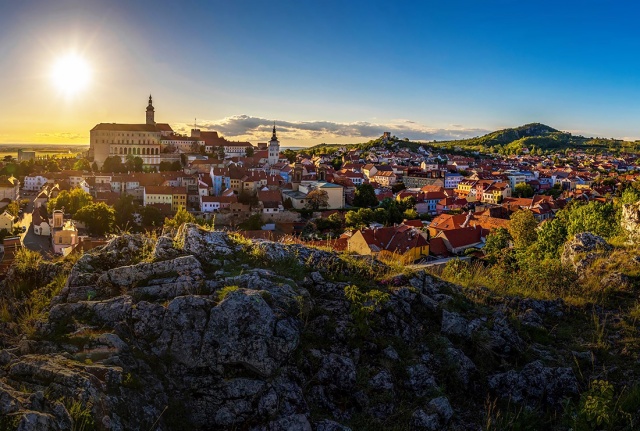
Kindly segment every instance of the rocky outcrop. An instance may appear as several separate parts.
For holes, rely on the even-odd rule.
[[[374,280],[335,253],[299,246],[260,241],[248,242],[222,232],[213,232],[188,224],[153,241],[134,235],[123,235],[77,261],[63,289],[49,307],[46,319],[37,324],[34,335],[0,352],[0,413],[21,429],[78,429],[83,421],[90,421],[84,429],[113,430],[147,429],[168,430],[318,430],[383,429],[393,423],[404,429],[427,430],[478,428],[484,419],[480,413],[486,398],[507,396],[524,406],[542,403],[554,406],[577,393],[577,382],[571,370],[536,359],[518,372],[515,364],[530,362],[532,354],[514,324],[541,329],[547,316],[562,317],[564,305],[549,301],[519,301],[501,308],[478,307],[466,300],[461,289],[423,272]],[[353,285],[363,292],[375,289],[388,295],[379,304],[352,302],[345,296],[345,287]],[[386,268],[381,262],[371,261],[367,271]]]
[[[563,264],[572,266],[578,273],[582,273],[591,263],[597,259],[606,255],[613,248],[603,238],[588,232],[577,234],[571,239],[564,244],[563,250],[561,256],[561,260]]]
[[[632,204],[624,204],[622,207],[620,223],[623,230],[627,234],[628,238],[631,242],[636,244],[640,243],[640,201]]]
[[[572,368],[550,367],[545,367],[541,361],[535,361],[528,364],[519,372],[514,370],[490,376],[488,380],[490,388],[502,397],[507,398],[516,403],[522,403],[526,401],[537,403],[541,402],[559,409],[562,401],[568,397],[577,395],[579,390],[578,383]]]

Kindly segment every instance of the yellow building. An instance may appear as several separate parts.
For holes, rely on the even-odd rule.
[[[347,241],[349,251],[362,255],[370,255],[397,259],[401,259],[403,263],[410,263],[429,255],[429,244],[424,233],[410,226],[402,225],[395,227],[378,228],[370,229],[362,229],[353,234]]]
[[[172,211],[178,211],[181,207],[186,209],[187,201],[187,191],[186,187],[172,187],[173,191],[172,192]]]
[[[0,216],[0,230],[5,229],[10,233],[12,232],[13,228],[14,220],[14,216],[5,211]]]
[[[54,253],[61,254],[66,254],[65,251],[67,249],[71,250],[71,248],[77,244],[79,240],[78,235],[78,231],[74,223],[70,221],[66,221],[61,229],[55,229],[52,238],[52,242]]]
[[[187,200],[187,191],[186,187],[170,186],[145,186],[143,196],[143,206],[161,204],[170,205],[172,211],[176,211],[181,207],[186,208]]]

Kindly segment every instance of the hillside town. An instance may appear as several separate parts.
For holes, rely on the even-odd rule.
[[[53,255],[64,255],[104,244],[110,235],[118,232],[159,230],[173,218],[240,232],[247,237],[300,242],[364,255],[393,256],[407,264],[436,262],[473,253],[481,256],[488,235],[500,228],[508,229],[511,215],[522,210],[532,213],[536,221],[543,224],[573,200],[605,202],[638,177],[636,154],[590,154],[575,150],[544,152],[524,148],[515,156],[444,149],[431,144],[407,145],[387,132],[365,147],[339,146],[297,151],[282,149],[275,122],[268,143],[231,142],[214,131],[192,129],[188,137],[175,132],[168,123],[155,123],[155,109],[150,95],[146,111],[146,121],[141,124],[100,123],[90,130],[90,150],[65,168],[50,160],[37,160],[34,152],[21,152],[16,159],[5,157],[0,184],[0,232],[3,238],[2,271],[9,267],[16,251],[22,247]]]

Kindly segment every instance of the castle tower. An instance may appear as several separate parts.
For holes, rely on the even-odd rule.
[[[152,104],[152,97],[150,94],[148,105],[146,109],[146,124],[150,125],[154,125],[155,124],[154,117],[154,108]]]
[[[317,181],[326,181],[326,168],[324,165],[320,165],[318,168],[317,173]]]
[[[292,182],[292,190],[297,191],[299,190],[300,182],[301,184],[303,173],[303,167],[301,163],[295,163],[294,168]]]
[[[280,153],[280,149],[279,142],[276,135],[276,130],[275,123],[274,121],[273,132],[272,137],[268,145],[268,163],[272,166],[278,163]]]

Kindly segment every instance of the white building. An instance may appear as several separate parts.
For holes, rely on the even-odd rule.
[[[31,191],[39,191],[42,187],[42,186],[48,182],[47,178],[41,175],[34,175],[32,176],[25,176],[24,181],[24,189]]]
[[[280,154],[280,149],[279,142],[276,135],[276,128],[274,122],[272,137],[268,145],[268,164],[272,166],[278,163]]]
[[[448,171],[445,175],[445,182],[444,187],[447,188],[457,188],[457,187],[460,182],[464,178],[461,174],[457,173],[448,173]]]

